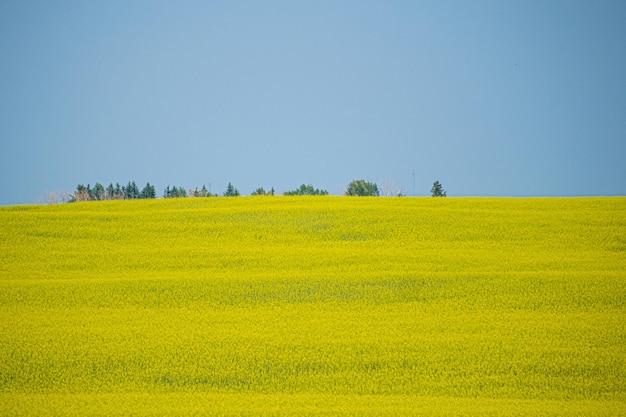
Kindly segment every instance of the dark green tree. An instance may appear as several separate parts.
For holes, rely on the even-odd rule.
[[[291,191],[287,191],[282,194],[289,196],[304,196],[308,195],[315,196],[327,195],[329,194],[327,190],[314,188],[311,184],[308,185],[302,184],[299,188]]]
[[[115,199],[115,189],[112,183],[110,183],[107,187],[105,191],[106,195],[106,199],[109,200]]]
[[[275,191],[273,187],[270,189],[272,190],[266,191],[262,186],[251,193],[252,196],[273,196],[275,195]]]
[[[123,189],[125,198],[128,199],[135,199],[139,197],[140,192],[138,187],[134,181],[130,182],[129,182],[127,186]]]
[[[164,192],[164,198],[176,198],[187,197],[187,193],[184,187],[179,187],[173,186],[171,189],[169,185],[168,185]]]
[[[431,190],[432,197],[446,197],[447,195],[439,181],[435,181]]]
[[[377,184],[373,183],[361,179],[351,181],[346,190],[344,194],[347,196],[379,196],[379,190]]]
[[[145,199],[152,199],[156,198],[156,191],[154,186],[153,186],[148,182],[146,185],[139,194],[138,198]]]
[[[119,183],[116,183],[115,192],[115,199],[123,199],[125,198],[125,194],[123,190],[124,186],[123,188]]]
[[[104,186],[100,183],[96,183],[93,190],[92,195],[93,193],[93,200],[104,200],[106,196],[106,194]]]
[[[231,182],[229,182],[226,191],[222,194],[226,197],[233,197],[240,196],[240,194],[238,190],[233,186]]]
[[[218,195],[212,193],[207,189],[205,185],[203,185],[201,190],[198,190],[197,187],[190,194],[190,196],[195,197],[214,197]]]

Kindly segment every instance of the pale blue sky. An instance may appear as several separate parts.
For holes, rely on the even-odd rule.
[[[428,195],[433,182],[438,179],[450,195],[626,195],[626,1],[444,1],[53,1],[5,0],[0,3],[0,110],[1,204],[36,203],[50,191],[73,190],[77,184],[151,182],[161,196],[166,185],[191,187],[211,184],[212,191],[221,194],[230,180],[245,196],[260,186],[282,192],[306,183],[339,195],[352,178],[394,183],[412,196],[414,170],[417,195]]]

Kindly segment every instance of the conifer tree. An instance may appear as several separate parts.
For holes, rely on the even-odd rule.
[[[308,185],[302,184],[299,188],[291,191],[284,192],[284,195],[289,196],[299,196],[312,195],[316,196],[327,195],[329,194],[327,190],[314,188],[311,184]]]
[[[240,194],[238,190],[233,186],[231,182],[229,182],[226,191],[222,194],[227,197],[232,197],[239,196]]]
[[[148,182],[139,195],[139,198],[146,199],[151,199],[156,198],[156,194],[155,187],[153,186]]]
[[[439,181],[435,181],[431,190],[432,197],[446,197],[447,195]]]
[[[104,197],[108,200],[111,200],[116,198],[115,195],[115,189],[112,183],[110,183],[107,187],[105,191],[106,197]]]
[[[96,183],[93,190],[93,198],[91,199],[98,200],[104,200],[106,195],[104,186],[100,183]]]

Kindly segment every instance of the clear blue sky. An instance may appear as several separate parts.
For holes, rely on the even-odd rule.
[[[167,184],[188,188],[205,185],[221,195],[230,180],[245,196],[260,186],[282,192],[306,183],[339,195],[351,179],[393,183],[412,196],[414,171],[416,195],[428,195],[433,182],[438,179],[450,195],[626,195],[626,1],[525,0],[513,1],[115,1],[53,1],[7,0],[0,2],[0,204],[37,203],[50,191],[73,190],[77,184],[151,182],[160,196]]]

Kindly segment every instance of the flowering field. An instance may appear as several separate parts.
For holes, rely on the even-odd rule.
[[[0,207],[0,415],[356,415],[605,416],[626,415],[626,198],[556,198],[534,199],[464,198],[224,197],[78,203],[53,206]]]

